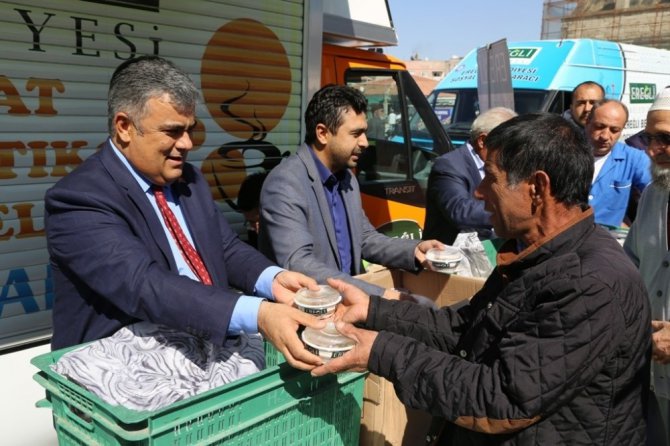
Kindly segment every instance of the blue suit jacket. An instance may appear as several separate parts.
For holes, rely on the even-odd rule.
[[[362,281],[340,272],[341,265],[335,230],[328,203],[315,162],[308,146],[302,145],[296,153],[285,159],[271,171],[263,185],[261,196],[261,224],[258,242],[260,250],[283,267],[309,275],[320,283],[325,283],[327,277],[335,277],[354,284],[369,294],[382,294],[383,288]],[[390,238],[376,231],[367,218],[362,208],[359,185],[355,177],[347,170],[342,181],[346,186],[342,196],[347,215],[352,246],[352,267],[354,275],[361,272],[361,259],[391,267],[416,270],[414,250],[419,241]]]
[[[476,231],[484,238],[490,238],[492,234],[491,227],[490,214],[484,210],[484,202],[474,198],[474,191],[482,180],[476,165],[471,156],[467,144],[462,146],[437,158],[432,167],[428,182],[426,206],[426,217],[422,239],[437,239],[447,244],[452,244],[459,232]]]
[[[169,244],[158,217],[141,188],[107,142],[104,147],[48,191],[45,198],[46,216],[45,222],[55,293],[52,348],[56,349],[108,336],[124,326],[139,320],[146,320],[176,328],[218,343],[224,343],[229,322],[239,294],[229,289],[229,284],[251,295],[261,272],[273,263],[238,238],[214,204],[207,182],[200,172],[187,163],[182,178],[172,186],[181,206],[195,244],[213,280],[213,286],[207,286],[184,276],[179,276]]]

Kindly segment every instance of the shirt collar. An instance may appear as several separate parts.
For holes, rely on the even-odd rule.
[[[315,162],[319,176],[323,185],[330,188],[338,184],[341,179],[341,175],[336,175],[331,172],[321,161],[316,155],[316,154],[310,146],[309,150]]]
[[[469,143],[471,142],[465,142],[466,146],[468,149],[470,154],[473,159],[478,170],[482,170],[484,167],[484,162],[475,151],[473,146]]]

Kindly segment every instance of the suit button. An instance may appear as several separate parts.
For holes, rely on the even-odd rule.
[[[459,352],[459,356],[463,358],[466,358],[467,356],[467,352],[464,350],[460,350]]]
[[[670,266],[670,262],[668,262],[667,260],[662,262],[662,266],[668,268],[666,267]]]
[[[492,308],[493,304],[494,303],[489,302],[487,305],[487,309],[488,309]]]
[[[658,290],[656,293],[657,297],[662,297],[663,293],[661,290]]]

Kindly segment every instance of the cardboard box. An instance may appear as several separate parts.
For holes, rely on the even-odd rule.
[[[392,383],[374,374],[369,374],[365,383],[360,438],[360,446],[412,446],[423,443],[432,419],[428,413],[405,407],[396,396]],[[402,288],[431,299],[440,307],[450,305],[471,298],[482,286],[486,279],[448,275],[425,270],[418,274],[395,270],[379,269],[379,268],[356,277],[385,288]]]

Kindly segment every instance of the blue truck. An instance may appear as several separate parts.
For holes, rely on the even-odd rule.
[[[622,100],[628,107],[631,115],[621,138],[627,138],[645,127],[647,111],[657,92],[670,84],[670,51],[608,41],[588,39],[564,39],[508,42],[508,46],[515,110],[519,113],[542,111],[560,113],[569,108],[573,88],[584,81],[595,81],[604,86],[607,98]],[[455,146],[462,143],[468,138],[470,125],[479,112],[479,104],[477,90],[477,49],[472,49],[436,87],[429,97],[429,101]]]

